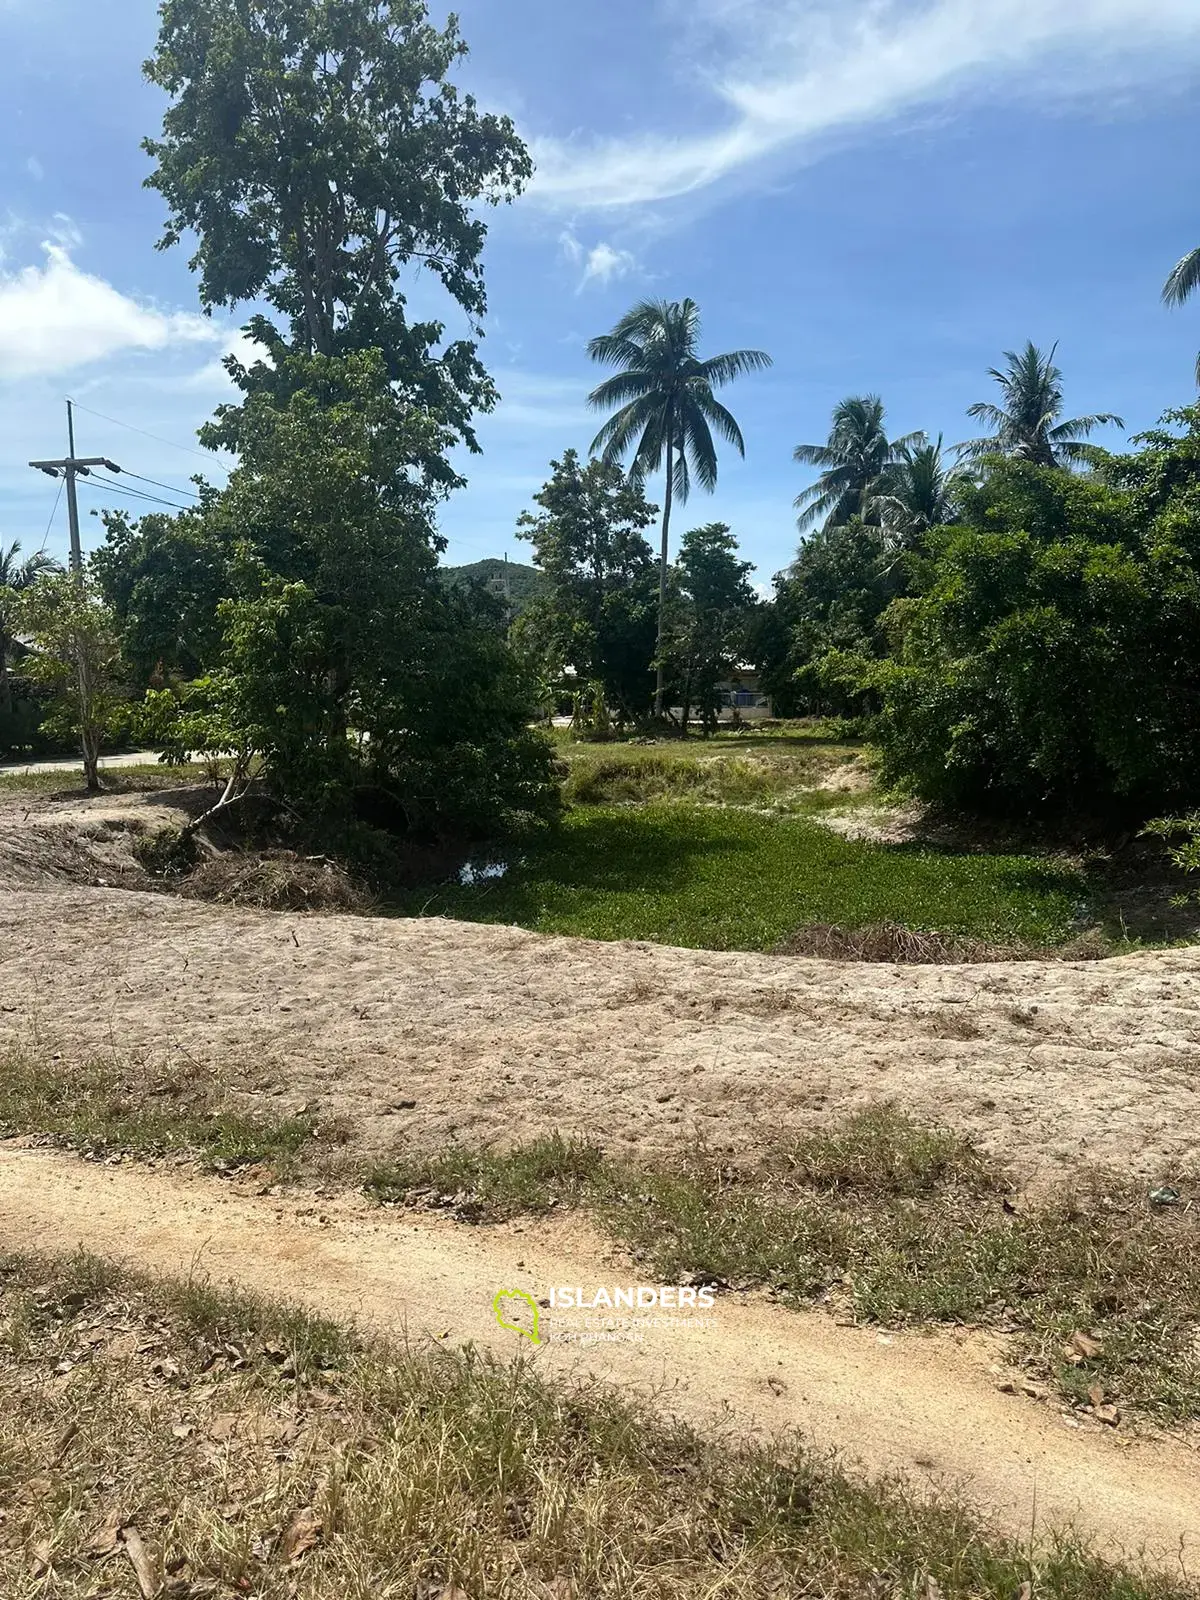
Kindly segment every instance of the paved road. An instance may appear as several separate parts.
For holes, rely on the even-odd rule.
[[[82,762],[80,757],[43,761],[26,765],[12,764],[0,764],[0,776],[11,775],[27,776],[47,772],[82,773]],[[150,750],[124,753],[101,758],[99,764],[101,769],[130,767],[158,763],[159,752]]]

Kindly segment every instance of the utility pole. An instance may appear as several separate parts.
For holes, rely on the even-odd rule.
[[[55,478],[64,478],[66,487],[70,530],[70,566],[75,582],[82,591],[84,577],[77,495],[77,476],[89,476],[93,468],[102,467],[117,475],[123,469],[107,458],[80,458],[76,456],[72,401],[67,400],[69,454],[65,459],[30,462],[30,466]],[[89,710],[93,697],[92,672],[86,649],[78,638],[76,646],[81,746],[85,778],[89,791],[99,789],[98,763],[100,749],[98,737],[89,726]]]
[[[69,456],[61,460],[35,461],[28,464],[54,478],[64,477],[66,485],[71,545],[70,562],[71,570],[78,577],[82,577],[82,555],[76,483],[78,476],[90,476],[91,469],[101,467],[117,475],[123,470],[108,458],[76,458],[72,402],[67,400]]]

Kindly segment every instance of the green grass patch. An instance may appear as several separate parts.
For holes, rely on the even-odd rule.
[[[0,1492],[6,1510],[0,1588],[8,1600],[86,1600],[97,1593],[275,1597],[299,1600],[362,1600],[380,1595],[622,1600],[651,1595],[658,1600],[775,1600],[785,1595],[1008,1600],[1029,1591],[1045,1600],[1197,1600],[1184,1579],[1102,1561],[1073,1538],[1008,1539],[984,1526],[949,1489],[934,1500],[844,1472],[791,1436],[761,1444],[708,1439],[599,1384],[545,1379],[526,1360],[505,1366],[470,1349],[359,1342],[283,1306],[137,1277],[96,1261],[6,1257],[0,1263]],[[140,1590],[120,1529],[136,1529],[148,1586]]]
[[[453,1208],[461,1220],[497,1220],[517,1214],[542,1214],[561,1204],[579,1204],[602,1175],[603,1154],[595,1144],[554,1134],[504,1152],[453,1150],[434,1155],[413,1154],[372,1168],[364,1186],[368,1194],[382,1203],[418,1204],[432,1202]]]
[[[565,799],[575,805],[629,805],[676,800],[707,804],[765,808],[802,807],[815,786],[859,762],[859,752],[849,747],[778,738],[750,742],[729,740],[660,742],[650,746],[575,746],[566,752],[568,774],[564,788]]]
[[[1025,856],[943,852],[932,848],[887,846],[846,839],[805,818],[776,817],[676,803],[635,808],[583,808],[568,814],[559,832],[527,849],[503,878],[404,895],[394,908],[404,914],[429,914],[605,940],[632,939],[693,948],[770,951],[806,923],[834,924],[850,928],[894,922],[918,930],[960,934],[1007,945],[1050,946],[1066,940],[1076,931],[1087,893],[1083,875],[1065,863]]]
[[[174,1078],[146,1087],[142,1069],[39,1059],[11,1053],[0,1060],[0,1133],[45,1135],[88,1153],[126,1153],[138,1156],[155,1156],[175,1152],[192,1155],[208,1170],[231,1170],[254,1165],[268,1166],[285,1176],[322,1131],[312,1118],[300,1117],[277,1120],[254,1117],[213,1102],[208,1085]]]
[[[101,768],[100,776],[103,792],[114,793],[150,792],[190,785],[203,781],[208,776],[208,767],[195,763],[182,766],[168,766],[158,762],[128,766]],[[83,791],[84,778],[82,765],[76,770],[48,770],[29,773],[0,771],[0,794],[33,794],[37,795],[76,794]]]

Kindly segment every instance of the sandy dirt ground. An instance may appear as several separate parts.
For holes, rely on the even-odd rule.
[[[659,1408],[732,1436],[801,1430],[811,1448],[840,1451],[847,1462],[873,1473],[901,1474],[917,1484],[966,1491],[1007,1531],[1024,1539],[1072,1526],[1111,1554],[1144,1553],[1149,1560],[1200,1575],[1200,1452],[1177,1439],[1135,1438],[1062,1416],[1054,1406],[1001,1390],[1003,1375],[985,1339],[893,1334],[836,1326],[828,1316],[792,1312],[753,1297],[721,1296],[710,1313],[655,1313],[674,1326],[642,1328],[643,1344],[623,1338],[583,1346],[566,1336],[588,1331],[576,1313],[544,1312],[534,1362],[545,1372],[592,1376],[654,1397]],[[635,1269],[573,1219],[549,1226],[478,1229],[370,1211],[362,1204],[291,1196],[258,1197],[231,1185],[142,1168],[107,1168],[49,1151],[0,1146],[0,1247],[64,1253],[82,1247],[155,1271],[231,1283],[388,1333],[466,1343],[509,1357],[532,1345],[498,1326],[492,1308],[497,1290],[522,1290],[540,1301],[559,1285],[579,1286],[590,1300],[598,1287],[642,1283]]]
[[[0,893],[0,1041],[61,1052],[116,1054],[147,1073],[194,1064],[213,1069],[247,1101],[282,1115],[304,1105],[352,1123],[356,1142],[369,1151],[452,1142],[515,1141],[552,1130],[587,1135],[614,1149],[667,1149],[700,1136],[717,1150],[739,1151],[869,1103],[891,1100],[919,1117],[963,1129],[1030,1178],[1053,1174],[1084,1161],[1159,1179],[1196,1163],[1200,1153],[1200,951],[1168,951],[1097,963],[901,968],[545,938],[519,930],[448,922],[258,913],[115,889],[69,887],[61,881]]]

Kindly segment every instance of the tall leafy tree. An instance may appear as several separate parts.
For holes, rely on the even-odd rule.
[[[756,601],[748,579],[754,564],[739,559],[739,546],[728,525],[715,522],[686,532],[682,539],[676,571],[678,585],[677,614],[673,640],[685,735],[692,706],[698,709],[706,735],[715,727],[718,713],[718,685],[735,670],[745,648],[749,620]]]
[[[991,455],[1002,455],[1043,467],[1067,467],[1088,459],[1090,447],[1084,442],[1097,427],[1111,425],[1124,428],[1124,419],[1112,413],[1096,413],[1063,421],[1064,400],[1061,369],[1054,364],[1057,342],[1046,354],[1029,341],[1021,352],[1005,351],[1005,368],[988,370],[1001,389],[1003,403],[979,402],[968,408],[968,415],[992,428],[990,435],[959,445],[960,458],[970,461]]]
[[[27,590],[42,575],[60,571],[60,564],[42,552],[21,559],[21,543],[14,541],[6,547],[0,546],[0,711],[8,712],[12,706],[12,693],[9,675],[9,660],[13,644],[10,619],[13,599]]]
[[[42,573],[22,591],[14,606],[18,625],[36,644],[28,660],[29,675],[48,694],[49,702],[44,724],[47,731],[64,740],[79,739],[86,785],[90,792],[100,791],[99,762],[104,744],[127,726],[130,708],[125,691],[120,633],[114,615],[99,596],[89,576],[59,571]]]
[[[1200,286],[1200,247],[1187,253],[1176,265],[1168,277],[1163,289],[1163,301],[1169,305],[1182,305]],[[1197,382],[1200,383],[1200,356],[1198,356],[1196,367]]]
[[[658,632],[655,716],[664,712],[665,678],[664,648],[667,619],[670,520],[674,501],[687,502],[693,476],[708,493],[716,487],[718,468],[713,429],[745,456],[745,443],[739,426],[729,410],[717,400],[714,391],[742,375],[769,367],[772,359],[763,351],[743,349],[704,359],[699,355],[700,315],[696,303],[687,298],[681,302],[644,301],[633,307],[610,333],[591,340],[588,349],[593,360],[619,370],[591,393],[590,404],[599,411],[617,407],[593,441],[592,450],[611,464],[623,460],[632,449],[632,473],[635,481],[664,470],[665,483],[659,574]]]
[[[879,476],[866,506],[867,514],[878,520],[894,542],[902,548],[913,546],[928,530],[951,523],[957,513],[961,490],[966,480],[964,472],[946,464],[941,434],[934,443],[922,435],[915,441],[903,441],[896,447],[893,461]]]
[[[532,172],[529,156],[508,118],[485,114],[450,79],[467,50],[454,17],[440,31],[429,22],[424,0],[164,0],[156,52],[144,71],[170,98],[161,138],[145,141],[156,167],[148,180],[170,207],[163,248],[194,234],[202,303],[209,311],[265,300],[275,317],[255,317],[248,326],[279,366],[280,350],[331,358],[369,347],[384,350],[391,377],[414,401],[440,413],[452,433],[472,444],[471,411],[493,405],[496,394],[470,338],[444,345],[440,321],[410,321],[402,285],[406,271],[419,266],[438,280],[480,331],[487,303],[480,259],[486,231],[479,203],[498,203],[518,193]],[[280,381],[266,362],[230,367],[243,390]],[[241,411],[227,406],[207,440],[237,448]],[[431,454],[426,466],[444,482],[455,481],[444,455]]]
[[[835,406],[829,436],[824,444],[800,444],[793,450],[796,463],[822,468],[817,480],[796,498],[795,505],[800,512],[799,525],[802,531],[823,519],[833,525],[841,525],[863,513],[884,472],[896,462],[902,449],[919,441],[923,436],[915,433],[890,442],[885,427],[885,406],[878,395],[849,396]]]
[[[551,676],[569,666],[580,686],[600,683],[607,703],[624,721],[643,717],[649,703],[656,628],[654,554],[642,531],[653,523],[657,508],[647,502],[640,484],[629,479],[619,465],[595,460],[583,464],[571,449],[552,465],[552,476],[535,498],[540,511],[521,515],[517,534],[533,544],[537,563],[545,576],[545,590],[530,606],[518,626],[525,641],[540,655]]]

